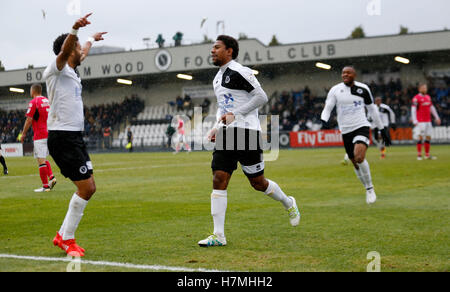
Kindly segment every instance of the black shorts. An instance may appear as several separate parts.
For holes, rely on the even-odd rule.
[[[361,127],[354,131],[343,135],[344,146],[347,154],[350,159],[354,159],[354,145],[360,143],[364,144],[368,147],[370,143],[370,128],[368,127]]]
[[[60,169],[62,174],[73,181],[79,181],[89,179],[93,173],[93,167],[84,141],[82,132],[64,131],[49,131],[48,140],[47,144],[50,154]]]
[[[245,175],[250,178],[257,177],[264,174],[264,165],[261,137],[260,132],[248,129],[236,128],[231,127],[226,129],[224,128],[220,129],[216,135],[216,146],[213,153],[213,158],[211,166],[213,171],[220,170],[232,174],[237,168],[237,163],[239,162]]]

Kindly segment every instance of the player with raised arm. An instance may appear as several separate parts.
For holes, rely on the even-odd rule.
[[[417,142],[417,160],[422,160],[422,142],[425,149],[425,159],[436,159],[436,157],[430,155],[430,151],[432,130],[431,116],[432,114],[437,125],[441,125],[441,121],[437,112],[432,102],[431,97],[427,94],[428,88],[426,84],[421,84],[418,89],[419,93],[414,97],[412,101],[411,114],[412,121],[414,125],[413,134],[414,138]],[[425,141],[422,140],[425,138]]]
[[[97,33],[88,39],[82,48],[77,37],[78,29],[90,24],[88,17],[92,14],[88,14],[75,22],[70,33],[61,35],[54,41],[53,50],[57,57],[45,70],[43,76],[46,81],[50,108],[48,119],[48,146],[50,154],[60,169],[62,174],[70,179],[75,185],[77,190],[73,195],[65,218],[53,241],[54,245],[58,246],[71,256],[84,256],[85,250],[76,244],[75,237],[75,232],[82,217],[85,208],[89,200],[96,190],[92,164],[83,138],[84,122],[82,91],[82,85],[76,69],[87,56],[93,42],[103,40],[103,36],[106,32]]]
[[[378,96],[375,99],[375,103],[378,107],[380,119],[386,131],[387,136],[390,138],[390,128],[396,131],[396,119],[394,111],[387,105],[382,102],[382,97]],[[386,156],[386,148],[382,140],[379,136],[378,130],[371,116],[368,117],[372,123],[371,124],[372,131],[373,129],[374,136],[378,136],[380,138],[372,140],[377,146],[381,153],[381,159],[384,159]]]
[[[47,121],[48,113],[50,108],[48,99],[42,95],[42,86],[39,84],[33,84],[31,87],[30,92],[32,99],[30,102],[26,115],[26,119],[20,140],[23,144],[27,133],[31,126],[34,134],[33,141],[34,139],[34,156],[37,160],[39,167],[39,172],[42,183],[42,188],[36,189],[35,192],[47,192],[51,190],[57,182],[52,172],[51,166],[47,158],[49,153],[47,145],[48,134],[47,125]]]
[[[227,245],[224,228],[227,205],[227,188],[233,172],[237,167],[237,162],[241,164],[242,169],[254,189],[261,192],[275,200],[280,202],[288,213],[291,226],[298,226],[300,219],[300,214],[294,197],[288,197],[276,183],[264,177],[264,164],[260,138],[261,134],[261,127],[258,116],[258,108],[266,103],[269,99],[250,69],[234,61],[238,56],[239,48],[238,42],[230,36],[220,35],[214,44],[211,52],[213,64],[220,68],[213,81],[213,85],[218,104],[217,123],[208,135],[209,139],[216,143],[211,166],[213,173],[213,189],[211,195],[211,212],[214,224],[214,233],[205,239],[198,242],[200,246],[206,247],[211,246],[222,246]]]
[[[350,160],[352,161],[356,175],[366,189],[366,204],[373,204],[376,200],[376,196],[372,182],[369,164],[365,158],[368,147],[370,143],[369,137],[370,133],[370,124],[367,119],[365,109],[366,108],[372,117],[377,128],[381,135],[386,146],[390,146],[390,140],[381,122],[377,106],[373,102],[373,98],[369,87],[365,84],[355,81],[356,76],[356,72],[354,68],[350,66],[343,67],[341,75],[343,82],[338,84],[331,88],[328,94],[324,110],[322,111],[321,118],[326,125],[335,106],[337,109],[337,119],[339,127],[343,137],[345,150]]]

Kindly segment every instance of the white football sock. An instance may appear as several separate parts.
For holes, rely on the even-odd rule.
[[[75,193],[72,198],[69,204],[69,208],[65,219],[63,225],[63,235],[62,233],[63,240],[74,239],[75,237],[75,232],[81,219],[83,215],[83,212],[88,202],[80,197]]]
[[[359,168],[359,170],[358,171],[355,167],[355,172],[357,176],[363,184],[366,189],[370,189],[373,188],[372,180],[371,175],[370,168],[369,164],[367,160],[365,160],[360,164],[358,164]]]
[[[214,224],[214,234],[223,237],[225,236],[224,231],[225,217],[227,206],[227,190],[213,190],[211,194],[211,213],[213,218]]]
[[[59,235],[63,236],[65,223],[66,223],[67,219],[68,212],[67,212],[63,222],[58,233],[59,233]]]
[[[292,207],[293,205],[293,201],[288,197],[286,195],[281,189],[278,185],[278,184],[268,179],[267,180],[269,183],[267,190],[264,193],[273,199],[282,203],[286,210]]]

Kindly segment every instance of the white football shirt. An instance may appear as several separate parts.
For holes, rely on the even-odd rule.
[[[379,110],[379,116],[382,123],[385,128],[389,127],[390,122],[391,123],[395,123],[396,121],[395,113],[393,111],[389,106],[383,103],[382,102],[378,108]],[[372,121],[372,125],[371,128],[376,128],[376,126]],[[369,115],[368,117],[371,118],[373,118]]]
[[[331,88],[328,94],[324,111],[322,112],[321,119],[328,122],[332,110],[336,105],[337,111],[337,119],[340,130],[342,134],[346,134],[365,126],[369,127],[371,126],[366,116],[365,106],[373,105],[373,98],[369,87],[363,83],[355,81],[353,86],[349,87],[342,82]]]
[[[50,107],[47,124],[49,131],[53,130],[70,131],[84,131],[84,122],[83,103],[81,94],[82,90],[81,80],[73,69],[67,63],[61,71],[59,71],[56,65],[56,58],[45,70],[43,76],[46,81],[47,90]]]
[[[217,119],[229,112],[234,112],[244,105],[247,104],[252,97],[251,92],[261,86],[250,68],[245,67],[233,60],[225,65],[221,66],[213,81],[213,85],[218,104]],[[227,126],[229,127],[235,127],[261,131],[261,127],[258,115],[258,108],[243,116],[236,116],[236,119]]]

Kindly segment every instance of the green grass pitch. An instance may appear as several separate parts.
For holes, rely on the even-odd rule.
[[[417,161],[415,146],[389,147],[386,160],[379,160],[377,149],[370,147],[368,156],[378,201],[369,207],[365,202],[365,190],[357,179],[351,166],[340,165],[344,152],[343,148],[298,150],[282,150],[277,161],[266,162],[265,176],[278,183],[287,194],[296,197],[302,216],[301,224],[296,229],[289,225],[287,214],[279,203],[252,189],[239,167],[234,174],[229,185],[226,230],[228,246],[216,248],[199,248],[196,243],[210,234],[213,228],[210,212],[211,174],[211,152],[173,154],[169,153],[92,154],[97,191],[89,203],[76,234],[77,242],[86,249],[85,260],[235,271],[366,271],[368,251],[377,251],[381,256],[381,271],[450,271],[450,211],[450,146],[432,145],[432,151],[439,159],[432,161]],[[7,159],[10,175],[0,177],[0,254],[7,254],[64,258],[65,254],[50,242],[63,220],[75,187],[69,180],[62,177],[54,163],[53,168],[59,182],[51,193],[37,194],[32,190],[40,186],[37,164],[32,157]],[[66,271],[67,262],[46,262],[0,258],[0,271]],[[107,267],[81,264],[82,271],[134,271],[123,267]]]

